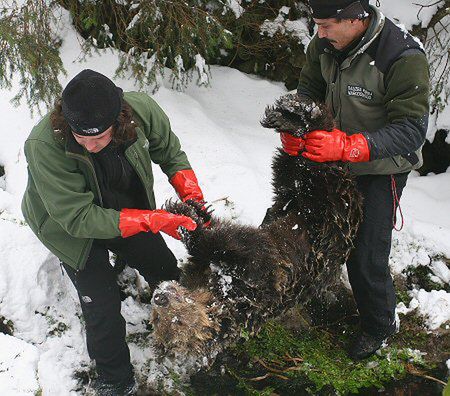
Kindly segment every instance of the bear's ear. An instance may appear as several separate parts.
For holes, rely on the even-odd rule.
[[[273,106],[268,106],[265,108],[265,112],[260,124],[265,128],[275,129],[276,130],[280,128],[281,124],[282,117],[280,112]]]

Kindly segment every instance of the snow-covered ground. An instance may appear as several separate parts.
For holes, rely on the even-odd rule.
[[[44,248],[24,223],[20,210],[21,197],[26,185],[27,173],[22,146],[33,125],[38,121],[39,116],[31,117],[25,105],[15,108],[8,102],[14,92],[0,91],[1,124],[0,129],[0,165],[4,166],[6,174],[0,180],[0,315],[11,321],[14,327],[14,336],[0,334],[0,395],[34,395],[40,389],[45,396],[79,394],[76,390],[76,380],[72,377],[75,371],[87,370],[90,364],[84,340],[84,333],[77,296],[67,276],[63,275],[57,259]],[[167,113],[198,177],[208,201],[213,202],[217,215],[236,218],[243,223],[259,225],[271,201],[270,170],[271,157],[279,143],[278,136],[258,126],[265,107],[287,91],[283,86],[224,67],[212,67],[212,87],[207,89],[191,86],[183,93],[172,91],[166,80],[154,98]],[[448,267],[438,260],[430,261],[430,257],[450,256],[450,170],[443,174],[420,177],[415,173],[410,177],[401,202],[405,220],[404,230],[395,234],[391,261],[393,273],[399,273],[408,266],[431,265],[436,279],[448,283],[450,279]],[[60,78],[63,86],[77,73],[86,67],[112,77],[118,63],[114,52],[104,51],[82,63],[75,62],[80,53],[79,39],[71,28],[63,32],[64,42],[61,52],[69,76]],[[450,293],[416,290],[411,293],[413,297],[409,309],[417,309],[431,330],[450,319]],[[122,304],[129,334],[145,333],[145,321],[149,316],[149,306],[129,297]],[[132,360],[138,371],[147,375],[150,381],[157,377],[159,367],[152,361],[152,347],[130,342]],[[155,166],[155,188],[158,204],[175,195],[164,174]],[[182,259],[186,253],[179,241],[167,238],[167,242],[178,258]],[[114,81],[125,90],[135,90],[132,79],[122,79]]]

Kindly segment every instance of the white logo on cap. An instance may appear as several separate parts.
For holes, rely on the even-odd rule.
[[[83,133],[88,134],[95,134],[99,132],[99,129],[97,128],[90,128],[82,130]]]

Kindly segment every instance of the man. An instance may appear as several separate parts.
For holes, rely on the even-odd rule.
[[[364,198],[364,216],[355,243],[355,248],[347,263],[348,274],[360,316],[361,330],[350,349],[350,356],[356,360],[372,355],[396,329],[395,316],[396,301],[394,288],[388,265],[392,233],[397,205],[410,171],[422,165],[421,148],[425,140],[428,118],[429,71],[427,61],[420,43],[385,17],[366,0],[310,0],[313,17],[318,29],[307,50],[306,61],[299,79],[298,93],[328,104],[335,118],[336,128],[331,132],[313,131],[302,140],[283,133],[281,137],[284,150],[291,155],[302,155],[310,160],[319,162],[344,161],[356,176],[357,185]]]
[[[52,112],[44,117],[33,129],[25,144],[29,180],[22,204],[23,214],[30,227],[45,246],[58,257],[78,292],[86,326],[86,336],[89,355],[95,360],[98,377],[91,385],[99,395],[133,395],[135,385],[129,350],[125,340],[125,322],[120,313],[121,302],[114,270],[110,264],[108,251],[114,252],[132,267],[137,269],[150,285],[154,286],[162,280],[177,279],[179,275],[176,259],[163,240],[160,231],[179,239],[179,226],[192,231],[197,226],[190,218],[155,209],[151,162],[159,164],[183,201],[193,200],[203,202],[203,194],[178,139],[172,131],[167,117],[158,105],[146,94],[134,92],[125,93],[104,75],[91,70],[84,70],[69,82]]]

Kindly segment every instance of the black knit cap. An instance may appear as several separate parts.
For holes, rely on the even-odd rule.
[[[123,94],[122,89],[118,87],[107,77],[99,73],[89,69],[85,69],[74,77],[67,85],[62,94],[62,111],[65,118],[72,130],[77,134],[87,136],[94,136],[102,133],[110,127],[116,120],[121,111]]]
[[[366,16],[370,9],[369,4],[369,0],[361,0],[357,1],[353,0],[308,0],[313,13],[312,14],[313,18],[322,19],[334,18],[341,19],[362,19]]]

